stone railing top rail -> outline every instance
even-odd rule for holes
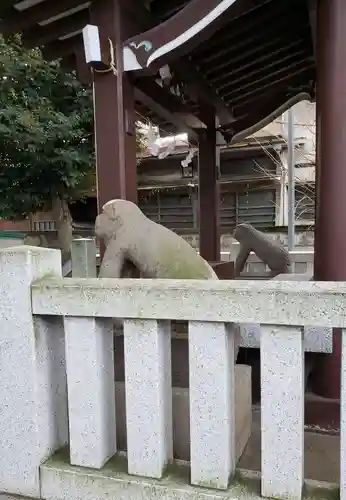
[[[109,317],[147,319],[170,319],[181,320],[272,324],[277,325],[302,325],[346,328],[346,282],[238,281],[160,280],[98,279],[48,278],[35,282],[32,286],[32,305],[34,314],[94,317]]]

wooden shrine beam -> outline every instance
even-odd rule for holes
[[[297,39],[293,41],[291,36],[291,40],[281,45],[278,45],[277,41],[265,43],[262,47],[257,47],[246,52],[246,57],[251,54],[252,58],[247,58],[245,64],[243,61],[243,53],[229,61],[225,62],[207,73],[211,82],[216,85],[219,91],[223,88],[229,86],[234,82],[234,78],[244,76],[244,70],[247,70],[245,77],[255,68],[258,73],[263,67],[263,63],[268,62],[268,64],[276,64],[281,61],[281,58],[284,57],[294,49],[303,47],[306,43],[306,39],[303,37],[297,37]],[[220,76],[220,69],[225,70]]]
[[[85,4],[87,0],[69,0],[49,1],[47,0],[22,11],[18,11],[14,7],[2,12],[2,19],[0,22],[0,32],[7,36],[31,28],[37,23],[45,21],[51,18],[79,7]],[[0,1],[1,9],[3,0]]]
[[[198,150],[198,204],[199,208],[198,212],[199,228],[199,247],[200,255],[209,262],[216,262],[220,261],[220,200],[219,183],[220,151],[216,143],[216,135],[215,124],[216,120],[215,109],[211,106],[202,105],[199,109],[207,128],[199,133]]]
[[[207,40],[215,33],[231,21],[259,7],[253,0],[242,1],[232,0],[190,0],[181,10],[167,20],[140,34],[130,38],[124,43],[124,67],[125,71],[139,70],[151,67],[153,65],[158,68],[188,54],[202,43]]]
[[[134,87],[127,74],[123,74],[121,64],[121,42],[135,32],[129,20],[124,16],[119,7],[118,1],[110,0],[97,0],[92,2],[90,13],[90,23],[99,27],[101,41],[110,38],[113,43],[115,60],[114,62],[118,72],[109,71],[105,73],[94,71],[93,76],[94,120],[96,160],[98,212],[100,212],[104,203],[115,198],[128,199],[137,204],[137,180]]]
[[[286,50],[286,54],[281,53],[281,57],[273,57],[263,64],[263,60],[267,60],[262,58],[262,63],[257,64],[247,72],[241,73],[230,80],[230,81],[222,83],[222,80],[215,80],[217,88],[227,96],[231,96],[235,94],[242,93],[246,90],[253,87],[257,87],[257,83],[261,83],[276,75],[284,73],[289,69],[294,70],[298,66],[307,62],[309,57],[305,45],[300,45],[294,49],[296,50]]]
[[[220,123],[229,123],[233,119],[231,111],[224,102],[208,85],[203,79],[203,77],[194,66],[193,67],[188,59],[183,57],[171,64],[171,68],[178,76],[181,80],[186,82],[191,89],[192,93],[197,94],[199,99],[208,105],[212,104],[215,108],[220,121]],[[126,11],[130,12],[133,17],[133,21],[137,23],[140,29],[148,29],[158,22],[158,20],[153,18],[149,10],[145,8],[143,4],[134,0],[121,0],[121,4]],[[246,0],[250,1],[254,0]]]
[[[10,9],[17,3],[18,3],[18,0],[2,0],[0,3],[0,16],[3,16],[3,12],[4,13]]]
[[[227,125],[227,130],[231,132],[233,136],[247,129],[265,118],[277,110],[287,99],[284,92],[273,92],[268,96],[267,94],[265,99],[261,98],[246,107],[244,106],[241,111],[242,113],[241,117],[236,121],[228,126]]]
[[[89,12],[87,8],[72,15],[67,18],[63,18],[43,26],[36,26],[23,33],[23,42],[28,47],[34,47],[46,45],[46,44],[65,36],[82,30],[89,21]]]
[[[195,117],[187,107],[183,104],[179,98],[149,79],[145,78],[137,80],[136,85],[137,86],[135,98],[151,109],[165,120],[171,123],[179,130],[185,131],[194,138],[197,139],[197,134],[192,127],[203,128],[204,124]],[[74,57],[77,64],[78,77],[85,83],[89,83],[90,79],[89,68],[82,62],[83,58],[80,53],[84,55],[81,35],[77,35],[65,40],[56,40],[49,43],[43,48],[43,55],[48,60],[53,60],[62,57],[69,61],[71,56]],[[63,25],[58,21],[51,24],[61,26]],[[68,23],[69,19],[63,19]]]
[[[133,80],[134,85],[148,95],[162,103],[170,112],[183,113],[191,113],[189,107],[182,102],[179,97],[170,92],[165,86],[161,86],[157,83],[147,78],[138,78]],[[203,127],[205,125],[200,125]]]
[[[272,92],[269,97],[260,98],[256,101],[252,102],[251,105],[245,106],[241,109],[242,116],[227,129],[229,130],[237,142],[254,133],[264,127],[283,114],[288,109],[301,100],[307,100],[311,98],[311,95],[306,92],[301,92],[297,90],[295,95],[289,99],[287,99],[287,93],[285,89],[280,91]]]
[[[285,93],[287,98],[291,98],[297,91],[302,92],[306,92],[312,99],[315,94],[315,79],[316,77],[314,68],[307,69],[307,76],[310,81],[302,86],[301,81],[300,73],[289,76],[288,81],[285,78],[275,84],[270,83],[238,102],[233,107],[236,118],[238,119],[246,113],[246,109],[250,107],[255,107],[263,98],[263,103],[269,94],[268,89],[272,88],[271,92],[280,92]]]
[[[196,132],[187,126],[183,119],[179,115],[175,116],[170,112],[156,100],[152,97],[146,94],[141,90],[135,87],[135,100],[140,102],[153,111],[159,116],[163,118],[166,121],[173,124],[179,131],[188,133],[190,135],[196,140],[198,136]]]
[[[54,60],[68,56],[75,53],[76,49],[82,42],[82,35],[77,35],[64,40],[57,40],[51,43],[46,45],[42,50],[43,56],[46,60]]]
[[[253,32],[235,39],[230,39],[226,45],[219,49],[216,49],[214,55],[206,55],[205,58],[201,57],[201,63],[199,57],[193,60],[198,64],[203,64],[203,68],[208,78],[215,73],[219,72],[229,65],[239,66],[239,61],[242,62],[246,59],[250,61],[254,59],[256,62],[256,54],[262,54],[270,49],[274,50],[279,47],[289,44],[292,40],[292,29],[283,23],[277,22],[275,28],[272,29],[268,28],[265,33],[258,31]],[[309,36],[309,25],[306,25],[306,31],[302,28],[303,33],[299,36]]]
[[[166,0],[165,2],[157,1],[154,0],[152,3],[152,11],[155,18],[165,21],[174,15],[187,3],[186,0],[180,1],[173,0],[170,2]],[[268,7],[268,4],[273,4],[277,3],[276,0],[242,0],[235,4],[232,10],[232,19],[236,19],[245,15],[249,12],[253,10],[257,10]]]
[[[154,82],[151,82],[146,79],[139,79],[134,82],[135,88],[135,99],[154,111],[159,116],[176,126],[178,130],[188,133],[193,139],[197,139],[197,132],[192,128],[190,124],[195,118],[181,101],[167,90],[161,87]],[[200,122],[200,128],[203,128],[204,124]]]
[[[153,65],[157,68],[163,65],[168,64],[180,57],[186,55],[194,49],[201,43],[212,36],[215,32],[228,22],[229,10],[237,0],[191,0],[180,11],[163,23],[158,24],[150,29],[126,40],[123,47],[124,59],[124,70],[128,71],[146,69]]]
[[[268,75],[268,77],[270,80],[266,82],[265,79],[261,79],[262,85],[258,86],[254,89],[250,91],[245,93],[240,90],[235,97],[229,97],[233,105],[241,104],[248,100],[255,101],[257,95],[263,93],[263,91],[279,84],[282,84],[288,80],[292,79],[303,73],[308,73],[309,71],[313,77],[313,75],[315,66],[313,62],[306,62],[305,60],[305,64],[301,64],[293,71],[287,74],[286,75],[284,71],[280,71],[280,73],[284,73],[282,77],[276,78],[273,80],[270,79],[278,73]],[[290,68],[285,68],[286,71]],[[256,82],[258,85],[259,81]]]
[[[224,50],[228,51],[236,44],[243,42],[247,44],[249,39],[251,44],[253,40],[262,39],[263,37],[272,38],[274,33],[281,34],[281,29],[285,27],[287,23],[285,19],[285,14],[287,17],[287,6],[279,2],[275,4],[271,9],[256,13],[256,16],[252,15],[249,19],[240,23],[235,23],[236,19],[232,19],[232,27],[226,32],[225,28],[212,38],[208,44],[203,44],[196,52],[196,58],[197,62],[202,61],[206,63],[224,56],[225,54]],[[247,11],[243,14],[251,13],[253,11]],[[259,28],[265,26],[265,30]],[[258,8],[263,7],[262,3]]]
[[[190,90],[193,94],[197,95],[200,101],[204,103],[208,103],[215,107],[215,110],[219,120],[220,125],[226,124],[232,122],[234,119],[232,112],[223,100],[218,94],[214,93],[202,76],[195,68],[192,63],[185,59],[181,59],[177,62],[170,65],[175,74],[183,81],[188,84]]]
[[[315,59],[316,59],[317,50],[316,44],[317,46],[317,1],[315,0],[308,0],[309,15],[311,31],[311,35],[313,48]]]

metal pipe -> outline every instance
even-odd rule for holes
[[[287,169],[287,178],[288,200],[288,250],[290,251],[294,249],[295,245],[295,171],[294,144],[294,116],[293,107],[287,110],[288,118],[288,146]]]

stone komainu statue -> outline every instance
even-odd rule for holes
[[[95,220],[95,233],[98,238],[104,241],[106,248],[99,274],[99,278],[110,278],[131,277],[134,269],[139,271],[141,278],[174,279],[184,279],[217,280],[218,278],[211,266],[181,237],[167,228],[152,221],[144,215],[137,205],[127,200],[116,199],[108,202],[103,207],[102,212]],[[240,339],[239,328],[235,325],[235,346],[234,355],[236,361],[239,348]],[[115,327],[119,327],[119,321],[115,321]]]
[[[250,224],[243,223],[238,225],[234,232],[234,238],[240,243],[240,247],[235,264],[235,277],[239,276],[243,269],[251,251],[252,251],[271,269],[271,277],[284,273],[290,273],[291,267],[290,254],[286,249],[265,234],[257,230]]]
[[[98,216],[95,222],[95,235],[104,241],[106,249],[101,265],[99,277],[117,278],[128,276],[131,272],[131,267],[137,268],[143,278],[194,279],[218,279],[212,267],[181,237],[167,228],[152,221],[144,215],[137,205],[127,200],[118,199],[110,201],[104,205],[102,213]]]

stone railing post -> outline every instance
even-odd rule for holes
[[[67,383],[68,389],[68,402],[70,446],[70,464],[93,468],[101,468],[116,452],[116,437],[114,371],[114,337],[112,320],[99,318],[68,317],[64,318],[65,333]]]
[[[32,497],[40,498],[39,465],[56,449],[67,441],[67,419],[63,417],[66,406],[66,386],[64,382],[64,338],[61,322],[32,317],[31,283],[48,275],[61,276],[61,256],[58,250],[26,246],[20,246],[0,250],[0,332],[0,364],[1,368],[0,387],[1,402],[0,421],[0,491]]]
[[[217,489],[227,489],[230,480],[233,476],[235,471],[235,350],[236,329],[231,325],[221,323],[189,321],[189,358],[190,411],[191,465],[191,484],[198,486],[211,487]]]
[[[261,492],[263,497],[301,500],[304,481],[304,359],[303,332],[301,327],[261,325],[261,479]]]
[[[165,469],[173,457],[172,414],[171,352],[171,324],[167,321],[145,320],[124,320],[125,381],[128,459],[128,473],[145,477],[162,478]]]
[[[77,278],[92,278],[96,277],[96,246],[94,238],[81,238],[72,240],[71,251],[72,277]]]

